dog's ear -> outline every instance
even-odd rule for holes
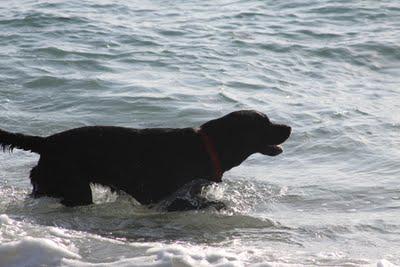
[[[224,120],[222,119],[225,117],[221,117],[223,118],[214,119],[207,122],[202,125],[201,124],[201,128],[206,130],[210,130],[214,129],[218,127],[227,127],[228,125],[228,123]]]
[[[229,114],[224,116],[217,119],[214,119],[207,122],[200,126],[202,127],[200,128],[211,134],[216,135],[224,135],[231,134],[234,130],[235,132],[238,127],[240,128],[240,116],[235,116],[235,114],[231,113]]]

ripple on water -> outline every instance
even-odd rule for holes
[[[235,109],[256,109],[268,113],[272,120],[293,126],[293,134],[285,144],[285,153],[275,158],[254,155],[242,165],[226,173],[223,184],[205,191],[208,197],[226,202],[229,210],[222,212],[209,211],[166,214],[140,207],[130,197],[105,195],[97,205],[72,209],[63,208],[55,199],[30,199],[29,170],[38,161],[38,157],[18,150],[12,155],[0,154],[0,210],[10,217],[1,217],[0,237],[12,232],[4,230],[4,225],[15,234],[9,241],[25,235],[57,241],[54,236],[76,246],[82,261],[66,263],[79,266],[87,261],[126,263],[131,256],[144,258],[148,249],[157,245],[163,248],[151,252],[149,257],[160,265],[185,257],[193,267],[203,260],[212,265],[236,262],[250,265],[264,262],[311,265],[352,265],[373,264],[383,258],[399,264],[398,237],[399,188],[399,151],[398,85],[399,37],[398,16],[400,7],[397,1],[290,1],[225,1],[218,6],[202,1],[170,2],[159,5],[153,2],[67,1],[22,1],[0,1],[0,26],[0,128],[25,133],[46,135],[77,126],[103,124],[139,127],[179,127],[196,126]],[[214,257],[194,253],[199,247],[213,249],[215,244],[244,257]],[[38,240],[21,239],[14,247],[41,248],[39,254],[54,245]],[[131,240],[147,248],[129,247]],[[52,252],[60,260],[63,249]],[[16,252],[7,246],[6,252]],[[172,246],[164,249],[165,242]],[[380,260],[380,266],[388,263]]]

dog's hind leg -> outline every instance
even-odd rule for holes
[[[62,198],[61,203],[66,206],[72,207],[74,206],[89,205],[93,203],[92,196],[92,192],[90,186],[90,184],[86,182],[76,180],[75,176],[73,181],[67,182],[64,185],[61,198]]]
[[[30,174],[31,183],[33,187],[32,191],[31,196],[35,198],[44,197],[55,197],[57,198],[61,196],[57,193],[57,187],[52,179],[52,176],[48,169],[46,169],[42,168],[40,164],[31,169]]]
[[[61,169],[56,170],[53,168],[45,167],[39,161],[39,165],[34,167],[31,171],[30,176],[33,187],[32,196],[36,198],[46,196],[50,197],[61,198],[61,203],[67,206],[75,206],[92,204],[92,192],[89,183],[79,175],[69,171],[65,171]]]

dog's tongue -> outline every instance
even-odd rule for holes
[[[263,154],[271,156],[275,156],[278,155],[283,152],[283,150],[281,145],[270,145],[266,147],[262,153]]]

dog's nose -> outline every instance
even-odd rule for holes
[[[281,129],[282,135],[286,137],[285,140],[291,135],[292,128],[289,126],[285,125],[281,125]]]
[[[292,131],[292,127],[285,125],[287,129],[288,134],[288,138],[289,137]]]
[[[292,128],[289,126],[281,124],[276,124],[274,127],[274,139],[276,144],[280,144],[287,140],[291,134]]]

